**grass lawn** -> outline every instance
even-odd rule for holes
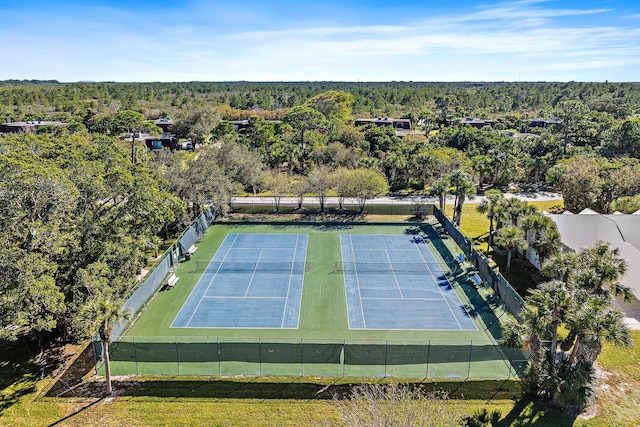
[[[260,426],[283,425],[308,425],[312,426],[345,425],[333,396],[346,394],[352,385],[360,382],[354,378],[312,378],[308,377],[232,378],[150,376],[119,377],[115,383],[116,397],[101,399],[100,391],[104,389],[102,378],[93,376],[91,371],[85,371],[84,381],[72,391],[60,397],[45,392],[51,387],[53,376],[40,377],[40,368],[35,361],[36,350],[24,342],[0,342],[0,426],[140,426],[243,425]],[[429,390],[446,390],[450,397],[432,416],[425,415],[435,425],[451,425],[447,416],[452,414],[460,426],[464,417],[470,417],[477,425],[596,426],[637,426],[640,416],[640,332],[634,332],[635,345],[629,349],[605,346],[598,360],[600,371],[597,403],[584,414],[576,419],[565,416],[541,404],[520,398],[520,387],[517,381],[429,381],[422,384]],[[463,214],[463,230],[470,238],[481,236],[488,228],[488,220],[475,212],[475,205],[467,205]],[[377,378],[376,382],[388,381]]]

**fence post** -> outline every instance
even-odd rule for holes
[[[220,349],[220,339],[221,338],[217,337],[217,349],[218,365],[219,371],[218,376],[221,376],[221,368]]]
[[[343,370],[342,374],[343,378],[345,376],[346,358],[346,340],[343,340],[342,353],[343,357],[342,360],[342,364]]]
[[[512,378],[511,377],[511,372],[513,365],[513,353],[514,349],[512,348],[510,349],[509,364],[509,370],[508,379]]]
[[[139,370],[137,354],[136,341],[135,337],[134,335],[133,340],[134,354],[134,358],[136,366],[136,374],[139,375]]]
[[[472,347],[473,349],[472,339],[470,342],[469,351],[468,368],[467,379],[471,378],[470,377],[470,370],[472,355]]]
[[[177,337],[175,337],[175,349],[176,353],[177,369],[178,375],[180,375],[180,366],[179,349]]]
[[[303,340],[304,339],[300,338],[300,376],[304,376],[304,357],[303,344]]]
[[[259,338],[259,376],[262,377],[262,365],[261,348],[261,338]]]
[[[387,376],[387,370],[388,352],[388,340],[385,340],[385,351],[384,370],[384,378],[388,377]]]
[[[426,374],[425,378],[428,379],[429,377],[429,372],[428,374],[430,359],[430,341],[429,339],[427,346],[427,355],[426,370]]]

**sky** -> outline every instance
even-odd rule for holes
[[[615,1],[531,0],[505,2],[481,0],[424,1],[410,0],[319,0],[230,1],[100,0],[86,1],[0,0],[0,79],[55,79],[63,82],[90,81],[144,82],[157,81],[539,81],[640,82],[640,2],[636,0]]]

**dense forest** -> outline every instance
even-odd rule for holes
[[[0,278],[0,338],[13,339],[26,332],[39,340],[55,338],[73,339],[83,336],[88,328],[86,308],[97,301],[116,300],[128,294],[149,253],[182,228],[208,204],[214,204],[219,215],[226,215],[231,195],[264,192],[276,198],[285,194],[316,197],[322,202],[327,195],[359,198],[362,210],[367,198],[382,194],[456,194],[461,201],[468,195],[492,189],[549,186],[562,192],[567,208],[576,211],[589,207],[603,212],[640,210],[640,85],[629,83],[425,83],[417,82],[349,83],[324,82],[262,83],[241,82],[137,83],[61,83],[53,81],[0,81],[0,122],[60,120],[68,126],[42,126],[36,134],[3,134],[0,138],[0,236],[7,244],[0,248],[0,262],[4,273]],[[193,141],[196,151],[168,150],[153,154],[131,135],[141,132],[160,134],[153,120],[172,117],[172,132],[182,140]],[[354,126],[355,118],[403,117],[412,120],[414,133],[401,138],[391,126]],[[478,129],[458,120],[469,116],[491,121],[493,125]],[[549,126],[530,126],[533,118],[549,119]],[[241,131],[234,130],[232,120],[249,120]]]

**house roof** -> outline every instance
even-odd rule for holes
[[[627,260],[630,268],[625,275],[619,282],[631,288],[636,297],[640,297],[640,215],[603,215],[589,209],[577,215],[552,214],[548,216],[556,223],[563,243],[569,248],[575,251],[591,246],[599,239],[610,243],[612,247],[619,249],[621,257]]]

